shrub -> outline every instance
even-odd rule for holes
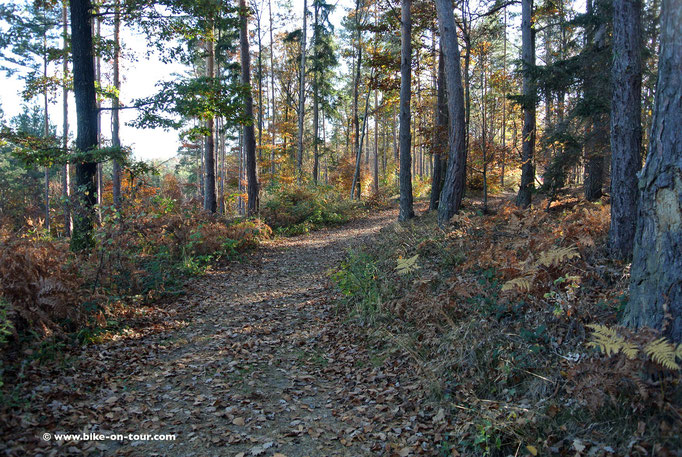
[[[285,186],[272,189],[265,197],[261,206],[261,215],[266,222],[280,233],[291,235],[301,234],[321,227],[340,224],[348,221],[354,211],[359,205],[343,198],[334,188],[327,186],[310,187],[290,186]]]
[[[0,294],[11,305],[7,315],[16,330],[20,331],[29,328],[40,330],[44,333],[60,332],[62,324],[73,324],[82,321],[82,314],[78,305],[82,297],[81,290],[83,282],[78,272],[75,256],[68,251],[68,244],[25,237],[6,240],[0,249]]]

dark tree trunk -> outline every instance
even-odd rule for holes
[[[517,206],[528,207],[531,203],[531,197],[534,186],[535,171],[533,161],[535,138],[535,133],[536,88],[531,71],[535,64],[535,33],[532,27],[532,20],[533,0],[522,0],[522,54],[523,76],[523,107],[524,115],[522,153],[522,171],[520,187],[517,196]]]
[[[460,55],[455,22],[451,0],[437,0],[436,3],[440,34],[443,47],[445,71],[445,86],[447,90],[447,99],[449,123],[448,135],[449,141],[448,164],[440,197],[438,212],[438,222],[442,225],[448,222],[453,215],[459,211],[463,197],[466,175],[466,156],[465,145],[466,137],[464,99],[461,74]]]
[[[215,177],[215,147],[214,138],[215,120],[212,114],[206,121],[207,136],[205,136],[204,167],[204,209],[212,213],[216,213],[217,207]],[[206,62],[207,66],[206,72],[211,84],[215,75],[215,45],[211,38],[206,40],[207,54]]]
[[[313,46],[314,53],[313,60],[314,61],[313,66],[314,70],[313,79],[313,156],[314,160],[313,167],[313,180],[316,184],[318,181],[319,169],[319,143],[318,139],[319,123],[319,95],[318,70],[319,66],[318,57],[319,38],[318,33],[319,7],[319,3],[314,3],[314,23]]]
[[[249,216],[253,216],[258,212],[259,204],[259,188],[256,158],[256,143],[253,122],[248,122],[244,127],[244,138],[247,185],[248,206],[247,213]],[[243,86],[249,88],[246,92],[244,103],[244,115],[247,120],[253,120],[253,101],[251,93],[250,60],[248,36],[248,10],[246,6],[246,0],[240,0],[239,4],[241,13],[240,41],[241,63],[241,82]]]
[[[299,105],[298,122],[298,140],[297,171],[297,177],[299,184],[302,179],[303,145],[304,140],[305,94],[305,79],[306,57],[307,11],[307,0],[304,0],[303,17],[303,22],[301,32],[301,41],[300,50],[301,54],[300,67]]]
[[[631,276],[630,299],[625,317],[626,323],[634,327],[649,326],[663,330],[664,334],[678,342],[682,341],[682,106],[682,44],[679,34],[682,29],[682,10],[676,0],[663,0],[661,12],[661,42],[655,104],[652,125],[651,140],[647,160],[639,180],[640,197]]]
[[[438,210],[440,195],[442,188],[445,167],[445,163],[448,141],[448,113],[445,80],[445,69],[443,51],[439,52],[438,65],[437,88],[436,117],[436,124],[434,132],[433,172],[429,211]]]
[[[68,151],[69,122],[68,119],[68,85],[66,77],[68,70],[69,47],[68,42],[68,7],[65,0],[62,4],[62,17],[63,27],[62,31],[63,37],[63,60],[62,64],[64,79],[62,90],[63,102],[63,132],[62,145],[65,155]],[[62,171],[62,190],[65,236],[71,236],[72,228],[72,222],[70,202],[71,191],[70,174],[70,164],[64,163]]]
[[[77,133],[76,146],[81,153],[86,153],[97,148],[97,108],[95,86],[95,74],[93,52],[93,42],[91,22],[92,18],[91,12],[92,6],[90,0],[70,0],[74,90],[76,103],[77,117]],[[94,209],[97,199],[97,164],[88,157],[84,160],[79,160],[76,165],[76,189],[77,205],[74,215],[74,228],[71,243],[72,249],[81,250],[89,248],[92,244],[92,234],[94,219]]]
[[[617,89],[612,92],[611,123],[611,222],[609,234],[609,244],[613,256],[624,260],[631,257],[636,225],[637,203],[637,173],[640,167],[640,156],[642,136],[641,125],[641,91],[642,73],[641,50],[641,0],[615,0],[613,8],[613,84]]]
[[[585,149],[585,163],[584,194],[587,201],[595,201],[603,195],[602,191],[605,172],[605,159],[608,152],[609,134],[609,126],[608,113],[603,109],[598,109],[600,100],[607,96],[609,90],[608,79],[601,74],[602,68],[608,65],[604,51],[606,46],[606,24],[602,23],[597,27],[591,24],[587,25],[587,41],[586,46],[594,56],[588,61],[584,84],[584,98],[595,108],[589,119],[590,126],[586,136]],[[597,17],[594,0],[587,0],[587,13],[595,22]]]
[[[400,178],[400,204],[399,221],[405,221],[414,218],[411,167],[411,136],[410,125],[411,113],[410,109],[411,87],[411,0],[401,0],[401,75],[400,98]]]

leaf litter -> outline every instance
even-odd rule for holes
[[[0,416],[3,438],[0,450],[7,455],[158,455],[181,456],[233,455],[241,456],[372,455],[400,456],[433,454],[432,443],[439,441],[449,422],[443,410],[424,400],[421,385],[408,360],[394,359],[377,361],[365,329],[347,323],[336,309],[327,271],[339,264],[349,246],[372,242],[372,237],[395,220],[395,210],[383,210],[339,228],[321,230],[310,235],[269,242],[248,256],[245,262],[232,264],[188,284],[186,296],[171,304],[146,310],[124,333],[101,344],[86,347],[53,363],[26,362],[11,398],[4,398]],[[176,441],[43,441],[42,433],[176,434]]]

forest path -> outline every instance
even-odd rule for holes
[[[287,456],[376,455],[377,443],[373,448],[361,435],[374,430],[373,418],[349,414],[353,407],[349,397],[376,386],[375,380],[357,379],[353,364],[362,362],[360,342],[339,334],[340,318],[334,318],[334,306],[329,287],[329,270],[340,263],[349,247],[369,242],[383,228],[396,220],[397,211],[388,209],[339,227],[328,229],[301,236],[268,242],[248,256],[247,261],[213,273],[199,280],[192,288],[200,296],[186,298],[195,305],[185,327],[151,336],[154,355],[137,359],[134,374],[128,378],[114,373],[107,389],[101,391],[96,403],[119,408],[103,416],[112,419],[129,418],[127,423],[100,425],[116,433],[174,433],[177,437],[175,442],[145,441],[110,443],[104,448],[105,454],[190,456],[239,455]],[[376,429],[380,438],[386,434]]]

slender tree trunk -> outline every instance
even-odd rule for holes
[[[353,194],[355,189],[358,189],[357,197],[358,201],[361,197],[359,190],[360,170],[360,163],[362,155],[362,151],[366,127],[368,116],[369,100],[371,92],[372,92],[368,84],[368,90],[366,96],[365,103],[365,107],[362,128],[357,151],[356,153],[355,170],[351,188],[351,192],[350,196],[353,200]]]
[[[258,158],[262,160],[262,150],[263,114],[264,110],[263,103],[263,91],[262,86],[263,76],[262,53],[262,43],[261,20],[261,12],[258,10],[257,19],[258,54],[258,59],[257,63],[258,69]]]
[[[507,92],[507,85],[506,81],[507,69],[506,65],[507,61],[507,10],[505,6],[504,11],[503,45],[503,71],[504,85],[502,103],[503,103],[502,112],[502,146],[500,187],[504,192],[504,185],[506,158],[506,118],[507,110],[506,106]]]
[[[379,164],[378,157],[379,153],[378,146],[379,115],[378,102],[378,92],[376,89],[374,92],[374,107],[375,111],[374,134],[374,159],[373,182],[373,188],[375,193],[379,193]]]
[[[613,10],[613,67],[612,72],[614,89],[612,95],[611,121],[611,223],[609,234],[610,249],[614,256],[621,259],[631,258],[636,226],[637,202],[637,173],[640,167],[640,156],[642,136],[641,125],[641,91],[642,73],[641,50],[642,43],[641,18],[641,0],[615,0]]]
[[[679,37],[682,26],[682,10],[676,0],[663,0],[661,12],[661,40],[657,83],[650,144],[647,160],[639,179],[640,198],[631,275],[630,299],[625,318],[626,323],[634,327],[650,326],[661,330],[676,342],[682,342],[682,151],[682,72],[682,42]]]
[[[482,136],[482,144],[481,142],[483,164],[482,168],[483,182],[483,213],[487,215],[488,209],[488,196],[487,173],[487,163],[488,159],[487,148],[487,121],[487,82],[485,66],[485,62],[481,65],[482,75],[482,124],[481,128]],[[483,56],[480,57],[483,61]]]
[[[307,0],[303,0],[303,23],[301,31],[301,43],[300,50],[301,54],[300,69],[299,105],[298,130],[298,145],[297,168],[298,182],[300,183],[302,178],[303,147],[305,107],[305,84],[306,62],[307,9]]]
[[[217,209],[215,175],[215,147],[214,140],[215,120],[212,114],[206,121],[206,125],[207,133],[205,137],[204,166],[204,210],[215,213]],[[207,53],[206,62],[206,72],[207,76],[212,83],[215,77],[215,45],[212,37],[205,41]],[[213,18],[209,18],[209,22],[213,25]]]
[[[411,112],[410,106],[411,94],[411,35],[412,31],[411,14],[411,0],[401,0],[401,75],[400,98],[400,180],[400,204],[399,221],[405,221],[414,217],[411,166],[411,132],[410,128]]]
[[[47,231],[50,232],[50,209],[49,186],[49,167],[45,167],[44,174],[44,192],[45,214],[45,221],[44,225]],[[44,134],[45,138],[49,138],[49,105],[48,88],[46,87],[43,92],[44,100]],[[47,79],[48,58],[47,39],[46,33],[43,33],[43,57],[44,61],[43,70],[43,76],[46,81]]]
[[[585,165],[584,192],[586,200],[593,201],[601,198],[605,171],[605,157],[607,153],[609,139],[608,114],[600,111],[591,114],[589,128],[586,135],[585,150]],[[584,98],[589,101],[596,100],[608,93],[609,88],[605,82],[609,81],[599,74],[604,65],[608,65],[605,58],[592,58],[589,63],[585,72],[586,76],[584,83]],[[588,24],[587,29],[587,47],[592,48],[592,52],[596,55],[604,55],[605,41],[605,24],[600,24],[600,31],[592,24]],[[587,12],[589,17],[596,19],[593,0],[587,0]]]
[[[256,148],[254,128],[252,121],[244,125],[244,139],[246,162],[247,184],[248,208],[247,215],[252,216],[257,214],[259,206],[259,188],[256,158]],[[251,92],[250,61],[248,35],[248,10],[246,6],[246,0],[240,0],[239,4],[241,13],[240,41],[241,59],[241,82],[243,86],[248,88],[244,102],[244,115],[247,120],[253,119],[253,102]]]
[[[271,180],[274,180],[275,172],[275,157],[276,135],[276,123],[277,117],[276,113],[275,100],[274,52],[273,23],[271,0],[268,0],[269,14],[270,56],[270,65],[271,101],[271,116],[270,120],[271,134],[271,143],[270,162]]]
[[[522,154],[522,171],[520,187],[517,196],[516,205],[524,208],[530,206],[532,193],[534,186],[535,171],[533,161],[536,131],[535,133],[536,88],[531,72],[535,64],[535,33],[532,27],[533,0],[522,0],[522,64],[524,68],[523,75],[523,110],[524,114]]]
[[[120,125],[119,114],[120,102],[119,95],[121,86],[120,79],[120,56],[121,52],[120,39],[120,27],[121,23],[120,16],[120,0],[117,0],[115,4],[114,21],[114,44],[113,67],[113,82],[116,92],[113,99],[112,122],[112,146],[115,148],[120,148]],[[121,195],[121,168],[119,159],[113,159],[113,166],[112,178],[113,186],[113,199],[115,208],[120,211],[122,202]]]
[[[92,47],[93,43],[91,20],[91,12],[92,6],[90,0],[70,0],[74,86],[77,115],[77,134],[76,145],[79,151],[87,152],[97,148],[97,110],[95,88],[95,73]],[[94,212],[97,191],[96,180],[97,164],[89,158],[78,162],[76,166],[76,184],[77,208],[74,215],[74,227],[71,245],[74,250],[88,249],[92,244],[92,235]]]
[[[449,157],[438,209],[438,218],[439,224],[444,225],[459,211],[463,197],[466,177],[465,132],[465,115],[459,47],[452,4],[449,0],[436,0],[436,4],[440,33],[444,56],[445,86],[447,90],[447,98],[449,121]]]
[[[68,85],[67,81],[69,48],[68,45],[68,5],[66,1],[62,2],[62,18],[63,26],[62,32],[63,46],[63,60],[62,69],[64,78],[62,89],[63,115],[63,136],[62,145],[65,155],[68,151],[68,138],[69,132],[68,111]],[[70,206],[70,166],[68,162],[63,165],[62,174],[62,197],[64,202],[63,207],[64,217],[65,235],[70,237],[73,229]]]
[[[97,211],[98,221],[101,225],[103,216],[102,212],[103,206],[103,187],[104,183],[103,176],[103,165],[101,161],[97,163]],[[101,111],[102,103],[99,98],[97,101],[97,143],[101,145],[102,143],[102,118]],[[96,83],[102,88],[101,54],[97,53],[95,58],[96,70]],[[97,16],[95,20],[95,32],[97,39],[101,39],[101,17]],[[99,14],[100,11],[98,5],[95,10]]]
[[[319,2],[315,2],[314,7],[314,25],[313,42],[314,62],[313,66],[314,70],[313,75],[313,145],[314,154],[313,175],[313,180],[316,184],[318,181],[319,167],[318,138],[319,122],[319,74],[318,49],[319,45],[318,26]]]
[[[436,113],[436,125],[434,130],[433,171],[430,203],[429,210],[433,211],[438,209],[445,168],[445,160],[448,143],[448,113],[445,82],[445,69],[444,56],[442,50],[439,52],[438,61],[437,90]]]
[[[358,101],[361,81],[362,57],[362,34],[360,28],[360,0],[356,0],[355,13],[356,42],[357,50],[357,64],[355,68],[354,99],[353,124],[355,129],[354,140],[354,148],[358,153],[361,159],[362,153],[362,148],[360,142],[359,103]],[[353,181],[357,187],[356,190],[358,201],[361,197],[362,190],[361,185],[361,175],[360,158],[356,162],[355,173],[358,177]],[[368,88],[368,93],[370,92]]]

